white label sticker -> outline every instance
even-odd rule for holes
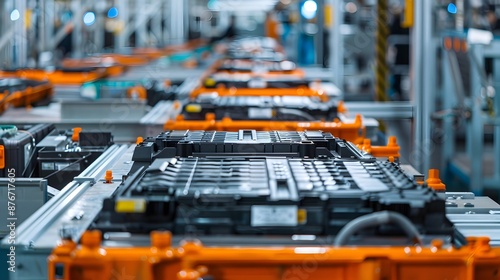
[[[58,136],[53,139],[56,141],[64,141],[68,138],[66,136],[62,135]]]
[[[74,171],[79,171],[80,169],[80,164],[78,163],[61,163],[55,162],[56,170]]]
[[[83,98],[88,98],[94,100],[98,98],[97,89],[97,87],[93,84],[89,84],[82,86],[80,93]]]
[[[265,80],[255,79],[257,80],[250,80],[248,83],[248,87],[251,88],[263,88],[267,87],[267,84]]]
[[[297,206],[267,206],[255,205],[251,207],[251,224],[253,227],[266,226],[297,226],[298,222],[298,215],[297,217],[298,210]]]
[[[271,119],[273,114],[273,112],[271,108],[249,108],[248,111],[248,117],[251,119]]]

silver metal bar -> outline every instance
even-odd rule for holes
[[[94,184],[99,178],[103,177],[107,167],[113,164],[114,161],[119,157],[129,148],[125,145],[113,145],[104,152],[101,156],[104,159],[101,161],[95,161],[77,177],[74,178],[74,181],[81,183],[88,181]]]
[[[409,102],[392,102],[384,103],[362,102],[344,102],[345,106],[347,110],[350,115],[361,114],[365,117],[369,118],[384,119],[412,119],[414,116],[415,107]]]
[[[43,51],[47,51],[51,50],[51,46],[53,45],[53,41],[55,41],[54,36],[54,23],[55,7],[54,0],[44,0],[46,1],[42,1],[45,8],[44,17],[44,26],[45,30],[44,32],[45,36],[44,40],[45,44],[43,44]]]
[[[118,14],[118,18],[121,23],[125,26],[129,26],[129,0],[122,0],[116,2],[117,8],[119,12]],[[129,34],[125,33],[122,29],[117,35],[115,38],[115,51],[120,51],[124,48],[128,46],[128,44]]]
[[[493,60],[494,81],[493,85],[495,89],[494,105],[495,115],[498,116],[500,115],[500,57]],[[500,155],[500,125],[494,127],[494,155]],[[500,182],[500,159],[494,157],[495,160],[494,165],[494,178],[493,178],[496,183]],[[500,184],[497,184],[497,189],[498,187]]]
[[[171,43],[176,44],[184,42],[185,38],[184,33],[184,7],[183,2],[185,1],[179,0],[170,0],[170,20],[171,18],[170,33]]]
[[[444,136],[442,144],[441,142],[442,153],[442,157],[440,170],[446,172],[449,163],[453,157],[455,152],[455,137],[454,120],[454,116],[447,116],[443,121],[443,126]],[[452,79],[448,78],[453,74],[451,63],[443,63],[443,77],[445,77],[443,80],[443,109],[450,109],[456,106],[456,97],[453,93],[456,86],[452,83]],[[447,62],[450,58],[450,53],[445,51],[443,54],[443,61]]]
[[[422,11],[424,15],[423,28],[423,38],[422,45],[423,49],[422,66],[422,79],[422,91],[419,93],[422,94],[422,143],[423,145],[421,149],[422,155],[422,165],[420,170],[425,174],[430,168],[437,168],[440,167],[433,162],[431,167],[431,158],[434,152],[434,143],[431,139],[432,128],[431,115],[435,111],[436,95],[436,68],[437,70],[436,61],[437,45],[434,38],[433,25],[434,24],[433,17],[434,13],[433,8],[435,1],[420,1],[423,5],[423,9]]]
[[[413,149],[411,157],[412,163],[418,171],[422,171],[421,152],[420,150],[422,143],[421,143],[423,136],[422,126],[423,114],[422,110],[424,105],[423,102],[422,90],[423,80],[423,60],[422,62],[423,54],[423,29],[424,21],[423,6],[422,1],[417,1],[414,3],[415,7],[415,26],[411,31],[412,40],[414,44],[411,53],[411,62],[410,64],[413,75],[411,90],[411,94],[415,107],[414,130]]]
[[[467,124],[467,152],[471,159],[470,190],[477,194],[481,194],[483,187],[483,171],[484,129],[483,114],[480,101],[482,88],[480,72],[473,68],[471,72],[471,106],[472,112],[471,119]],[[472,45],[469,50],[471,56],[475,56],[477,58],[484,57],[482,52],[483,46],[481,45]],[[484,67],[484,59],[477,59],[478,67]]]
[[[85,10],[81,5],[81,0],[73,0],[71,3],[71,8],[73,15],[72,21],[73,25],[73,32],[74,36],[72,36],[73,52],[72,54],[74,58],[82,58],[83,54],[83,36],[82,36],[84,32],[83,23],[82,17]]]
[[[70,182],[57,196],[53,198],[43,206],[22,224],[18,228],[17,244],[25,245],[29,248],[33,241],[36,239],[37,235],[48,227],[56,217],[58,213],[66,209],[70,204],[72,202],[90,187],[90,183],[79,184],[76,182]],[[4,239],[1,245],[6,245]]]
[[[344,2],[340,0],[328,0],[332,8],[332,20],[330,28],[331,32],[330,37],[330,67],[332,74],[333,81],[338,88],[343,92],[344,84],[344,64],[343,60],[344,54],[344,47],[343,36],[341,33],[341,27],[343,23],[343,13],[341,8]]]
[[[315,45],[316,55],[315,62],[319,65],[323,65],[324,63],[324,51],[323,47],[324,43],[324,28],[325,30],[324,21],[324,12],[320,12],[316,14],[316,24],[318,28],[318,32],[315,35],[315,41],[316,47]],[[318,10],[320,11],[324,11],[325,1],[323,0],[316,0],[316,2],[319,8]]]
[[[15,9],[17,9],[19,14],[19,18],[14,23],[14,29],[15,27],[14,36],[14,40],[15,50],[14,54],[15,64],[18,67],[25,67],[27,63],[28,56],[27,43],[28,38],[27,37],[27,24],[26,20],[27,4],[27,0],[23,0],[19,1],[15,1],[14,4]]]
[[[90,208],[99,211],[102,205],[100,199],[110,195],[118,185],[118,182],[110,184],[104,184],[100,182],[101,185],[93,187],[90,182],[78,183],[77,181],[73,181],[65,187],[62,191],[43,206],[34,214],[18,227],[18,235],[16,239],[18,245],[24,245],[26,249],[35,247],[40,248],[52,248],[56,244],[58,239],[60,226],[73,217],[67,213],[76,211],[78,207]],[[116,168],[113,166],[119,166],[123,171],[117,170],[117,175],[127,172],[126,169],[131,167],[131,164],[126,164],[116,159],[124,157],[130,158],[134,147],[127,149],[127,145],[119,145],[116,149],[112,149],[111,153],[106,153],[102,155],[88,168],[83,172],[91,176],[100,176],[102,170]],[[91,222],[94,218],[88,213],[86,213],[87,222]],[[89,226],[82,223],[79,234]],[[37,243],[41,238],[45,238],[42,245]],[[7,246],[5,238],[0,245]],[[86,202],[81,200],[87,196]],[[90,191],[91,196],[87,195]]]
[[[159,124],[163,125],[166,121],[173,118],[178,112],[172,113],[175,111],[173,107],[173,102],[169,101],[160,101],[152,108],[150,112],[143,117],[140,121],[141,124],[149,125],[154,124]],[[177,112],[178,111],[179,111],[183,108],[178,108]]]

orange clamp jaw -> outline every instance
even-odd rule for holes
[[[74,142],[78,142],[79,140],[79,134],[82,130],[82,128],[80,127],[75,127],[74,129],[73,127],[72,141]]]
[[[428,173],[428,178],[426,181],[428,187],[440,192],[442,192],[446,191],[446,186],[441,180],[439,177],[439,170],[437,169],[430,169]]]
[[[396,137],[392,136],[390,136],[388,140],[388,144],[385,146],[372,146],[371,143],[370,139],[364,139],[362,144],[357,146],[360,148],[360,149],[372,155],[372,156],[380,158],[381,157],[386,157],[390,160],[389,161],[393,162],[398,158],[400,157],[399,150],[400,152],[400,148],[397,142]]]
[[[0,145],[0,169],[4,169],[5,167],[5,149],[3,145]]]

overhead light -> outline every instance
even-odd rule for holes
[[[83,21],[85,25],[89,26],[95,23],[96,17],[94,12],[88,12],[84,14]]]
[[[455,4],[453,3],[449,3],[447,9],[448,12],[452,14],[456,14],[457,12],[457,8]]]
[[[348,2],[345,6],[345,10],[350,13],[353,14],[357,12],[357,7],[355,3],[353,2]]]
[[[317,8],[317,4],[315,1],[311,0],[306,0],[302,6],[301,11],[302,16],[307,19],[313,19],[316,15]]]
[[[18,10],[16,9],[15,9],[11,12],[10,17],[11,21],[16,21],[20,18],[20,14]]]
[[[211,0],[207,3],[207,7],[211,10],[217,10],[219,8],[217,0]]]
[[[111,7],[108,11],[107,15],[109,19],[110,18],[116,18],[118,15],[118,9],[115,7]]]

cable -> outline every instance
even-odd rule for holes
[[[418,230],[408,218],[398,213],[390,211],[382,211],[365,215],[357,218],[353,220],[344,226],[341,230],[336,237],[334,241],[334,246],[338,247],[345,245],[351,236],[363,229],[376,226],[392,223],[396,224],[405,231],[405,233],[417,243],[422,244],[422,239]]]
[[[279,110],[278,108],[278,113],[285,115],[289,115],[296,116],[302,118],[306,121],[318,121],[314,117],[307,113],[297,109],[280,108]]]
[[[81,158],[67,165],[62,168],[51,173],[43,178],[43,179],[47,179],[52,176],[72,166],[81,162],[86,159],[93,154],[89,153],[88,153]]]
[[[26,164],[25,165],[22,174],[23,177],[31,177],[34,171],[34,169],[32,169],[30,174],[26,173],[29,171],[28,168],[29,166],[33,164],[35,156],[37,156],[36,152],[35,154],[36,148],[36,140],[33,134],[31,133],[27,130],[17,130],[18,133],[22,133],[26,134],[30,137],[31,137],[32,146],[31,147],[32,149]]]

